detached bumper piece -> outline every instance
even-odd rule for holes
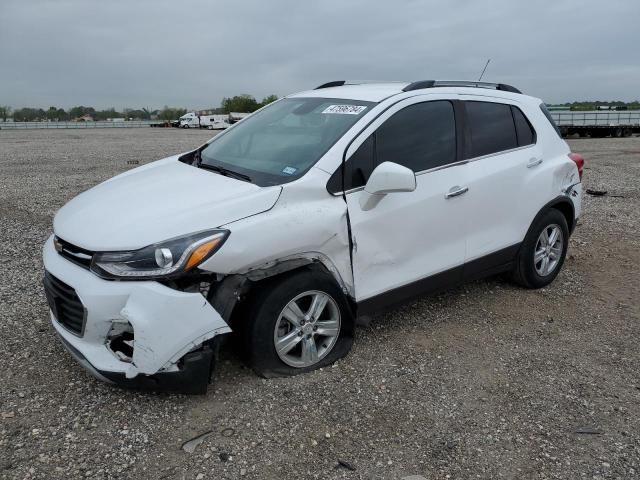
[[[221,335],[214,338],[205,346],[201,350],[189,353],[181,360],[178,371],[162,372],[151,375],[138,375],[132,378],[126,378],[125,373],[102,371],[96,369],[86,358],[83,354],[61,336],[59,337],[66,348],[77,361],[96,378],[115,384],[124,388],[155,392],[194,394],[205,394],[214,372],[217,361],[219,347],[226,335]]]
[[[214,352],[209,347],[205,347],[201,351],[189,353],[184,357],[179,372],[164,372],[151,375],[140,374],[132,378],[126,378],[124,373],[104,372],[98,372],[110,381],[124,388],[156,392],[171,392],[189,394],[205,394],[213,372],[213,364],[215,360]]]

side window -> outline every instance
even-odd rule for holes
[[[516,148],[518,144],[514,122],[509,105],[497,103],[473,101],[465,102],[467,126],[469,132],[470,144],[467,157],[472,158]]]
[[[364,186],[376,165],[386,161],[397,163],[412,169],[416,172],[456,162],[456,135],[454,109],[451,102],[443,100],[421,103],[409,106],[396,113],[384,122],[374,133],[369,136],[346,162],[344,176],[344,191]],[[342,192],[342,172],[339,168],[327,182],[327,188],[330,193]]]
[[[521,110],[517,107],[511,106],[513,117],[515,123],[518,143],[519,146],[527,146],[535,143],[536,137],[534,129]]]
[[[397,163],[407,167],[416,172],[456,162],[456,144],[454,111],[452,103],[448,101],[433,101],[411,105],[396,113],[382,124],[375,133],[376,165],[388,161]]]

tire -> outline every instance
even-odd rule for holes
[[[537,218],[531,226],[520,248],[511,277],[514,282],[525,288],[534,289],[545,287],[555,279],[562,267],[564,262],[568,245],[569,233],[566,217],[558,210],[551,208]],[[542,237],[544,231],[547,235],[559,232],[561,244],[554,240],[555,247],[546,248]],[[545,257],[548,262],[545,268]],[[541,260],[535,261],[542,256]]]
[[[255,287],[256,295],[250,299],[236,328],[240,334],[241,349],[248,364],[258,375],[267,378],[291,376],[315,370],[327,366],[348,354],[353,342],[354,321],[350,307],[343,293],[328,274],[318,269],[304,269],[283,277],[261,283]],[[297,322],[304,324],[297,327],[283,316],[285,307],[290,307],[294,301],[302,313],[309,313],[314,294],[323,300],[327,300],[324,308],[316,319],[305,317]],[[276,341],[285,337],[290,339],[286,346],[294,345],[290,350],[282,349],[280,355],[276,348]],[[337,334],[332,336],[323,336],[317,332],[323,329],[332,334],[336,324],[334,318],[337,318]],[[310,346],[312,341],[315,345],[316,362],[310,352],[314,348],[309,348],[303,353],[303,346]],[[287,317],[292,317],[292,310],[288,309]],[[286,343],[281,341],[280,347]]]
[[[623,137],[630,137],[632,134],[632,130],[629,128],[625,128],[623,131]]]
[[[612,137],[619,138],[621,138],[623,135],[623,129],[621,128],[617,128],[613,130]]]

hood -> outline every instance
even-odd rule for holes
[[[202,230],[214,228],[271,209],[278,199],[282,186],[262,187],[179,162],[175,156],[127,172],[104,182],[77,196],[58,211],[54,219],[54,232],[61,238],[80,247],[93,251],[105,251],[126,250],[141,248],[153,243]]]

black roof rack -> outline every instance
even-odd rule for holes
[[[510,85],[501,83],[493,83],[473,81],[424,80],[411,83],[402,89],[406,92],[421,89],[440,87],[461,87],[484,88],[506,91],[521,94],[522,92],[518,89]]]
[[[460,87],[483,88],[498,90],[521,94],[522,92],[518,89],[510,85],[502,83],[496,83],[473,81],[431,80],[414,81],[401,90],[405,92],[422,89],[441,87]],[[326,88],[342,86],[349,84],[346,80],[339,80],[325,83],[315,88],[316,90]]]
[[[333,81],[325,83],[315,88],[316,90],[319,89],[349,85],[355,85],[372,84],[383,83],[378,81],[372,80],[339,80],[337,81]],[[390,83],[399,83],[397,82],[387,82]],[[399,82],[402,83],[404,82]]]
[[[333,81],[325,83],[315,88],[316,89],[321,89],[325,88],[341,86],[345,85],[346,81],[347,80],[340,80],[338,81]]]

